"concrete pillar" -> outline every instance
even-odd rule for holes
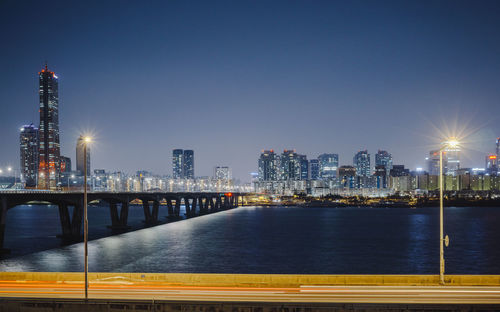
[[[123,202],[122,202],[120,214],[120,226],[123,227],[127,227],[128,218],[129,206],[129,202],[127,201]]]
[[[148,200],[144,199],[142,199],[143,208],[145,220],[146,225],[147,224],[151,223],[151,214],[149,206],[149,204]]]
[[[61,223],[62,233],[63,238],[67,238],[71,237],[71,221],[70,219],[68,205],[65,203],[60,203],[59,205],[58,203],[60,221]]]
[[[73,214],[71,222],[71,237],[74,239],[80,238],[82,231],[83,208],[83,199],[74,205]]]
[[[160,202],[156,200],[154,201],[153,202],[153,206],[152,215],[151,215],[154,221],[156,222],[158,221],[158,217]]]
[[[195,217],[197,213],[196,212],[198,198],[197,197],[193,197],[192,199],[191,210],[191,216]]]
[[[180,215],[181,198],[180,197],[176,197],[175,200],[176,201],[175,206],[174,216],[177,217],[181,216]]]
[[[169,218],[174,216],[174,210],[172,202],[172,199],[171,198],[167,198],[166,200],[167,202],[168,212],[168,216]]]
[[[120,219],[118,215],[118,211],[117,204],[116,202],[110,202],[109,204],[110,208],[110,212],[112,224],[111,226],[112,228],[116,228],[120,226]]]
[[[189,217],[191,216],[191,209],[189,201],[189,198],[188,197],[184,197],[184,202],[185,206],[186,216]]]
[[[222,209],[222,199],[221,195],[218,195],[216,196],[215,211],[218,211]]]

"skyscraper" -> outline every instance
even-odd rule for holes
[[[367,150],[363,150],[365,151],[360,151],[356,153],[353,159],[353,163],[355,168],[356,168],[356,174],[359,176],[369,176],[371,175],[370,154],[368,154]]]
[[[376,155],[375,153],[375,166],[384,166],[386,170],[386,175],[389,175],[390,171],[392,168],[393,164],[392,155],[386,151],[380,150],[379,149]]]
[[[488,173],[492,175],[497,175],[498,169],[498,162],[497,164],[498,159],[496,155],[487,155],[486,158],[485,164],[485,168]]]
[[[83,176],[84,172],[84,150],[85,140],[83,136],[81,136],[77,139],[76,150],[76,170],[80,172]],[[86,160],[87,164],[86,165],[87,172],[87,176],[90,176],[91,169],[90,162],[90,148],[87,144],[86,152],[87,150]]]
[[[27,187],[35,187],[36,185],[38,169],[38,161],[39,153],[38,149],[39,143],[39,130],[31,124],[23,126],[20,131],[20,166],[22,178],[25,182]]]
[[[183,157],[183,177],[186,179],[194,179],[195,174],[194,173],[194,151],[192,150],[184,150]]]
[[[500,156],[500,138],[499,136],[496,140],[496,152],[497,160]]]
[[[317,159],[313,159],[309,161],[309,163],[310,179],[313,180],[318,180],[320,176],[320,167],[319,160]]]
[[[318,156],[319,164],[320,168],[319,169],[319,174],[321,179],[328,179],[335,178],[337,174],[338,164],[339,159],[338,154],[322,154]]]
[[[300,180],[301,176],[301,163],[299,155],[293,150],[284,150],[281,155],[280,162],[280,180]]]
[[[274,181],[278,180],[278,171],[279,161],[277,156],[272,149],[270,150],[263,150],[260,156],[258,163],[258,181]]]
[[[194,179],[194,151],[190,150],[174,149],[173,152],[172,162],[173,178],[176,179]]]
[[[445,174],[450,175],[456,175],[458,170],[460,169],[460,148],[458,147],[449,147],[444,150],[443,154],[443,158],[446,158],[447,162],[445,167],[444,170]]]
[[[300,180],[307,180],[309,177],[309,163],[306,155],[299,155],[300,167]]]
[[[58,78],[55,73],[48,70],[47,65],[39,74],[39,100],[40,104],[39,149],[38,184],[38,188],[43,189],[55,189],[58,185],[60,177],[60,147],[59,134],[58,111]]]
[[[426,158],[427,162],[428,170],[429,175],[439,175],[440,165],[440,161],[439,150],[433,150],[429,152],[429,156],[430,157]],[[443,167],[447,166],[446,165],[446,159],[447,158],[443,157]]]
[[[172,160],[173,178],[176,179],[181,179],[184,177],[183,166],[184,161],[183,160],[183,150],[181,149],[174,149],[173,152]]]

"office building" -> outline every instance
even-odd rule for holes
[[[371,175],[370,154],[368,154],[367,150],[363,150],[365,151],[360,151],[356,153],[353,159],[353,163],[355,168],[356,168],[356,174],[359,176],[369,176]]]
[[[457,172],[460,168],[460,148],[458,147],[449,147],[444,149],[443,157],[446,158],[446,165],[444,168],[444,173],[448,175],[453,175],[453,176],[457,175]]]
[[[356,168],[352,166],[340,166],[338,169],[337,176],[341,187],[344,188],[348,188],[350,189],[355,188],[356,182],[356,174],[357,176]]]
[[[84,164],[85,158],[84,151],[86,142],[83,136],[79,136],[77,140],[76,147],[76,170],[82,175],[84,175],[85,171],[84,170]],[[90,146],[87,145],[86,152],[86,162],[87,176],[90,176],[91,169],[90,154]]]
[[[184,150],[183,155],[183,178],[186,179],[194,179],[195,175],[194,170],[194,151],[192,150]]]
[[[21,178],[25,183],[27,187],[36,187],[37,183],[38,164],[39,150],[38,152],[39,140],[39,130],[31,124],[23,126],[20,130],[20,162]]]
[[[258,163],[258,181],[274,181],[278,180],[279,171],[278,166],[279,168],[279,160],[278,156],[274,152],[274,150],[263,150],[260,156]]]
[[[71,158],[63,156],[62,157],[61,155],[60,160],[61,173],[70,173],[72,167]]]
[[[195,174],[194,173],[194,151],[190,150],[174,149],[173,152],[172,162],[173,178],[176,179],[194,179]]]
[[[183,172],[183,150],[181,149],[174,149],[173,152],[172,160],[173,178],[176,179],[181,179],[184,177]]]
[[[392,168],[393,162],[392,155],[386,151],[382,150],[378,150],[377,154],[375,154],[375,166],[384,166],[388,175],[390,171]]]
[[[312,180],[318,180],[320,176],[320,164],[318,159],[313,159],[309,161],[309,170],[310,174],[309,178]]]
[[[319,169],[319,175],[321,179],[331,179],[336,177],[337,173],[339,159],[338,154],[322,154],[318,156],[319,164],[320,168]]]
[[[231,179],[231,171],[229,167],[225,166],[216,166],[214,169],[214,179],[217,180],[224,180],[226,181]]]
[[[490,155],[486,156],[485,162],[485,166],[486,172],[492,175],[496,175],[498,171],[498,160],[497,156],[492,154],[493,155]]]
[[[301,161],[299,155],[293,150],[284,150],[280,158],[280,180],[300,180],[301,174]]]
[[[300,169],[300,180],[308,180],[309,178],[309,163],[306,155],[299,155]]]
[[[390,171],[390,176],[392,177],[409,176],[410,174],[410,173],[409,169],[405,169],[404,165],[393,165],[393,167]]]
[[[58,107],[59,103],[58,94],[58,78],[55,73],[48,70],[47,65],[39,74],[39,110],[40,116],[39,137],[38,176],[37,187],[41,189],[54,189],[58,186],[60,177],[60,143],[59,136]]]
[[[496,140],[496,154],[498,160],[500,156],[499,152],[500,154],[500,138],[499,136]]]

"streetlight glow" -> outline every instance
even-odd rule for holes
[[[445,145],[450,148],[454,148],[459,147],[460,143],[456,138],[450,138],[446,143],[445,141]]]
[[[91,137],[87,136],[84,138],[84,140],[86,143],[90,143],[92,141]]]

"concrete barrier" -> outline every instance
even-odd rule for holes
[[[94,285],[101,284],[150,284],[166,286],[201,286],[224,287],[273,287],[293,288],[308,285],[356,285],[379,286],[434,286],[439,285],[439,275],[298,275],[276,274],[203,274],[181,273],[89,273],[89,282]],[[0,281],[32,282],[37,281],[60,283],[84,283],[84,273],[46,272],[0,272]],[[500,286],[500,275],[445,275],[446,285],[453,286]]]

